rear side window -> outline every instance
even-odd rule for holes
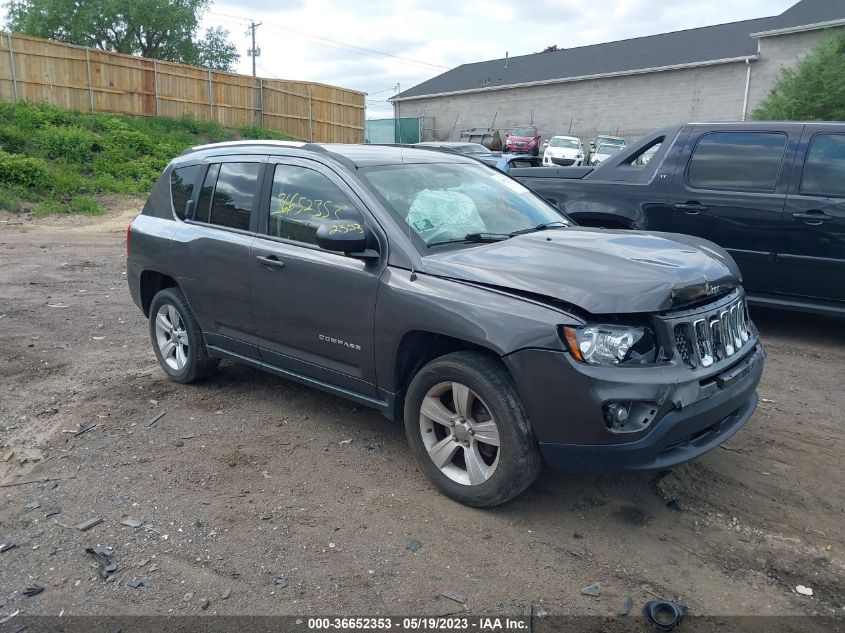
[[[845,197],[845,135],[837,134],[817,134],[812,139],[806,159],[800,187],[800,192],[804,194],[838,197]]]
[[[196,220],[224,227],[249,231],[251,215],[254,208],[256,188],[262,167],[261,163],[238,163],[234,162],[211,166],[206,176],[197,205]]]
[[[274,236],[309,244],[316,244],[316,232],[320,225],[327,221],[342,220],[363,224],[362,216],[342,191],[328,178],[315,170],[304,167],[280,164],[275,167],[269,213],[268,234]]]
[[[772,192],[775,188],[788,137],[782,133],[756,132],[716,132],[704,135],[697,144],[691,158],[688,170],[688,182],[693,188]]]
[[[183,221],[186,216],[186,208],[187,202],[192,198],[195,183],[202,165],[194,165],[175,169],[171,173],[171,193],[174,212]]]

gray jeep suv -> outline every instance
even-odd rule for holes
[[[739,273],[730,256],[710,242],[681,235],[581,228],[518,182],[467,157],[428,150],[393,147],[244,141],[191,148],[171,162],[127,233],[127,277],[133,300],[148,317],[153,348],[163,370],[175,381],[189,384],[211,374],[221,358],[241,362],[367,405],[404,424],[410,446],[423,471],[442,492],[469,506],[493,506],[513,498],[533,482],[543,463],[567,470],[657,469],[691,459],[719,445],[741,428],[755,409],[764,353],[748,315]]]

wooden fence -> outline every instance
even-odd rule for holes
[[[176,118],[188,114],[199,120],[213,120],[227,127],[254,125],[282,131],[294,138],[319,142],[360,143],[364,141],[365,93],[319,83],[260,78],[217,71],[181,64],[109,52],[0,31],[0,100],[45,102],[67,109],[130,115]]]

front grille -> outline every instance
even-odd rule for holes
[[[684,364],[692,370],[698,367],[707,368],[717,362],[731,357],[738,353],[751,336],[746,302],[742,296],[726,305],[700,312],[681,320],[675,321],[673,332],[675,348]]]
[[[561,166],[569,166],[574,165],[575,159],[563,158],[558,158],[552,157],[551,159],[554,164]]]

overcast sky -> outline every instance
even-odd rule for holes
[[[461,64],[504,57],[506,50],[512,56],[538,52],[552,43],[567,48],[702,26],[779,14],[798,0],[714,0],[686,2],[667,0],[532,0],[525,2],[502,0],[284,0],[273,4],[262,0],[216,0],[203,24],[228,27],[241,55],[239,71],[251,74],[251,59],[245,55],[250,43],[245,31],[251,19],[263,23],[256,31],[261,54],[257,61],[259,76],[312,80],[367,92],[368,118],[391,116],[392,110],[386,99],[394,94],[398,82],[403,90]]]

